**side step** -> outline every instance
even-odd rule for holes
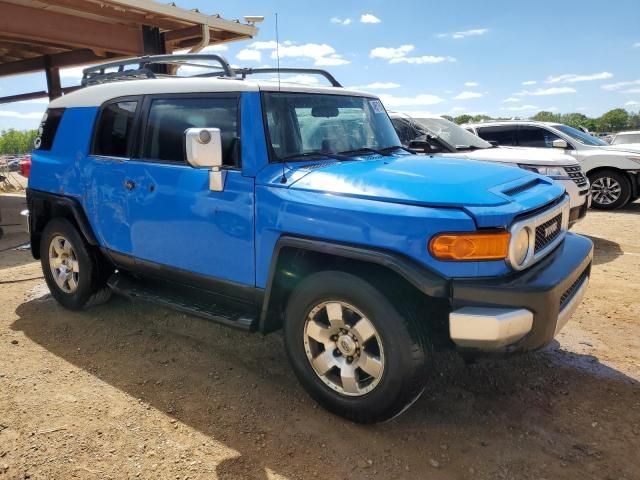
[[[239,329],[252,331],[257,329],[258,319],[258,310],[247,306],[231,306],[227,303],[221,303],[220,297],[205,291],[187,286],[145,278],[139,279],[121,272],[116,272],[108,279],[108,286],[116,293],[132,299],[137,299],[153,303]]]

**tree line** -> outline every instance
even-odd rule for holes
[[[616,108],[605,113],[601,116],[596,118],[592,118],[578,112],[562,114],[546,111],[541,111],[531,117],[531,120],[566,124],[575,128],[583,127],[587,129],[591,132],[610,132],[612,133],[624,130],[640,129],[640,112],[630,112],[622,108]],[[469,115],[465,114],[454,118],[446,116],[444,117],[458,124],[469,123],[478,123],[484,121],[509,119],[513,117],[503,118],[496,118],[485,115]]]
[[[20,130],[10,129],[6,130],[0,131],[0,154],[11,155],[17,155],[29,153],[32,150],[37,133],[36,129],[22,131]]]

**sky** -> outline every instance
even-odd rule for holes
[[[429,113],[457,116],[464,113],[527,117],[541,110],[560,112],[580,112],[590,116],[598,116],[613,108],[622,107],[632,111],[640,110],[640,4],[637,0],[618,0],[610,4],[591,0],[576,0],[524,2],[495,0],[401,1],[376,0],[311,2],[286,0],[215,2],[200,0],[174,0],[178,6],[221,16],[226,19],[241,19],[246,15],[263,15],[265,19],[256,38],[210,49],[225,56],[231,64],[245,66],[276,66],[275,16],[278,12],[280,66],[285,67],[311,67],[328,69],[345,87],[356,87],[379,95],[388,109],[416,114]],[[36,128],[48,102],[44,99],[0,105],[0,130]],[[31,74],[0,79],[0,96],[47,89],[43,74]],[[62,70],[62,86],[78,85],[81,68]],[[303,77],[297,80],[311,82],[319,79]]]

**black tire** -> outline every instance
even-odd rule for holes
[[[64,218],[54,218],[46,226],[43,231],[40,246],[41,265],[46,282],[53,297],[66,308],[73,310],[79,310],[91,307],[107,301],[111,295],[111,290],[106,284],[109,275],[113,272],[113,268],[108,264],[98,251],[90,246],[72,223]],[[79,267],[77,286],[73,292],[68,292],[62,289],[56,282],[50,263],[49,251],[52,241],[57,237],[63,237],[71,244]]]
[[[288,356],[297,378],[311,397],[329,411],[358,423],[370,423],[388,420],[401,413],[413,403],[423,392],[430,349],[418,322],[408,314],[402,316],[394,304],[371,284],[359,277],[339,271],[326,271],[311,275],[300,283],[291,294],[287,304],[284,329],[284,336]],[[377,384],[372,390],[359,396],[348,396],[331,388],[320,377],[311,365],[303,340],[307,318],[314,308],[322,303],[337,301],[349,304],[364,314],[376,329],[384,350],[384,367]]]
[[[631,197],[632,190],[629,180],[625,174],[621,172],[613,170],[601,170],[589,175],[588,175],[592,188],[592,207],[596,209],[607,210],[614,210],[620,208],[628,203]],[[599,194],[600,188],[607,188],[608,183],[619,185],[619,194],[613,193],[617,190],[612,190],[612,195],[618,195],[614,201],[610,201],[612,197],[608,194],[604,195]]]

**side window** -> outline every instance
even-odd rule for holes
[[[510,146],[515,144],[515,137],[516,125],[505,125],[503,126],[497,126],[477,127],[477,135],[487,141],[493,141],[500,145]]]
[[[533,126],[520,126],[518,133],[518,145],[522,147],[553,148],[552,142],[560,137],[545,129]]]
[[[118,157],[129,157],[129,144],[138,101],[122,101],[108,104],[103,109],[97,127],[96,135],[94,143],[93,154],[100,155]]]
[[[143,158],[167,162],[186,163],[186,157],[184,145],[184,132],[189,128],[219,128],[221,132],[223,155],[223,164],[231,166],[238,164],[236,151],[238,144],[238,97],[210,98],[203,98],[188,98],[156,99],[152,101],[149,110],[144,143]]]
[[[63,115],[65,108],[55,108],[53,109],[48,109],[44,115],[39,128],[37,136],[34,141],[34,149],[39,150],[51,150],[55,136]]]

